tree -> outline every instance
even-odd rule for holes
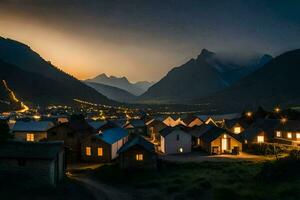
[[[10,134],[10,130],[6,120],[0,120],[0,142],[3,142],[13,138],[12,134]]]

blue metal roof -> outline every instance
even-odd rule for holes
[[[111,128],[113,129],[109,129],[100,134],[96,134],[98,135],[96,137],[100,139],[109,144],[112,144],[125,137],[129,135],[128,131],[122,128]]]

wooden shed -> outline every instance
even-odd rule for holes
[[[154,145],[141,136],[137,136],[131,140],[124,145],[118,152],[119,156],[118,161],[119,164],[122,169],[156,169],[157,167],[157,156]]]

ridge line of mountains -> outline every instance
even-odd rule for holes
[[[1,80],[5,80],[19,98],[24,102],[35,105],[64,104],[72,104],[75,98],[95,103],[106,104],[117,104],[121,102],[142,104],[149,103],[179,104],[206,105],[205,109],[214,110],[239,111],[246,107],[261,105],[269,106],[280,105],[300,105],[300,88],[297,83],[297,76],[300,64],[300,49],[287,52],[274,58],[267,54],[256,57],[242,64],[237,64],[235,60],[231,61],[223,59],[216,54],[205,49],[202,50],[198,57],[170,70],[158,83],[145,82],[130,83],[126,77],[120,78],[101,74],[92,79],[81,81],[64,72],[42,58],[28,46],[13,40],[0,37],[0,54]],[[3,102],[7,102],[7,93],[0,83],[0,108]]]

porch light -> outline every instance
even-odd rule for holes
[[[183,148],[179,148],[179,152],[182,153],[183,152]]]

